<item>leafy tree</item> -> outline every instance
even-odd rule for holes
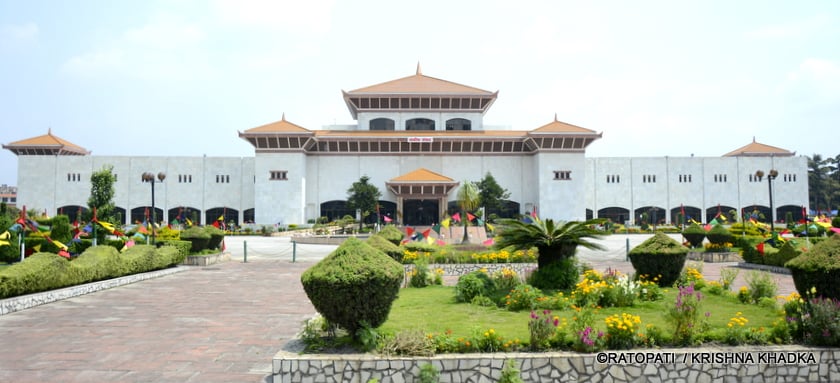
[[[113,200],[114,194],[114,189],[113,185],[115,181],[115,177],[113,173],[113,167],[109,165],[104,167],[100,170],[95,172],[91,175],[91,193],[87,203],[92,212],[95,207],[97,211],[97,219],[104,221],[111,221],[115,207]]]
[[[479,205],[479,194],[475,184],[471,182],[465,181],[462,185],[457,194],[457,201],[461,211],[462,220],[464,227],[464,235],[461,243],[469,243],[469,239],[467,229],[469,222],[466,213],[475,210]]]
[[[361,210],[361,220],[359,224],[360,229],[365,218],[375,211],[379,199],[382,195],[378,188],[375,185],[368,183],[370,179],[367,175],[360,177],[359,181],[353,183],[351,187],[347,190],[348,196],[347,206],[351,209],[357,209]]]
[[[828,160],[826,160],[819,154],[815,154],[808,158],[808,166],[809,198],[812,208],[818,210],[825,210],[829,209],[828,202],[831,193],[830,184],[828,176],[829,171]]]
[[[497,211],[501,209],[503,200],[507,200],[510,196],[510,192],[499,185],[491,173],[488,172],[482,180],[476,183],[476,186],[478,190],[480,205],[485,207],[486,211]]]

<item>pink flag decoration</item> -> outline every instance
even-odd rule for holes
[[[390,217],[386,216],[385,215],[383,219],[384,221],[384,222],[388,223],[392,222],[392,219]]]
[[[457,222],[461,222],[461,219],[459,211],[458,213],[454,214],[451,218],[455,221]]]

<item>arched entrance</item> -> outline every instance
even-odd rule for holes
[[[404,211],[408,213],[404,215],[404,222],[406,225],[421,226],[425,226],[432,225],[440,221],[439,212],[439,201],[432,199],[408,199],[404,201]]]
[[[439,222],[444,213],[448,193],[459,184],[450,178],[433,172],[423,168],[419,169],[392,179],[386,183],[387,188],[397,197],[396,210],[397,215],[400,219],[400,223],[407,225],[429,225]]]

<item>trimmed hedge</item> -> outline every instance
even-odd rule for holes
[[[83,254],[71,261],[54,253],[36,253],[22,261],[0,270],[0,298],[4,298],[44,291],[127,275],[165,268],[175,264],[181,257],[177,248],[173,246],[164,246],[159,249],[149,245],[137,245],[128,249],[122,254],[118,253],[114,247],[104,245],[88,248]]]
[[[398,262],[402,262],[403,254],[403,250],[398,246],[379,234],[369,237],[365,242],[367,244],[383,252]]]
[[[404,271],[403,266],[380,251],[351,236],[334,251],[325,258],[302,274],[301,279],[305,292],[314,306],[328,321],[345,329],[355,337],[358,329],[364,326],[379,327],[387,318],[393,302],[397,297],[403,278]]]
[[[812,287],[816,289],[816,295],[829,298],[840,299],[840,283],[836,282],[840,279],[840,236],[833,236],[829,239],[821,242],[812,247],[810,251],[805,252],[789,261],[784,266],[791,270],[796,290],[803,296],[809,296]]]
[[[0,270],[0,298],[4,298],[49,290],[67,286],[69,278],[67,272],[70,262],[65,258],[53,253],[36,253],[22,261]]]
[[[646,276],[648,280],[652,280],[658,276],[657,282],[660,286],[665,287],[671,286],[679,277],[686,260],[689,249],[683,246],[678,242],[664,234],[657,232],[656,234],[631,250],[629,253],[629,257],[638,277]]]
[[[176,240],[168,240],[166,241],[158,241],[159,247],[166,246],[170,246],[176,248],[178,251],[178,257],[173,264],[179,264],[183,262],[190,253],[190,250],[192,246],[192,241]]]
[[[197,253],[207,248],[209,242],[211,238],[211,234],[201,227],[197,227],[193,226],[181,232],[180,236],[181,240],[186,241],[190,241],[192,245],[190,251],[192,253]]]
[[[710,243],[720,245],[727,243],[733,243],[734,237],[731,232],[722,225],[717,224],[705,234]]]
[[[682,234],[694,249],[695,248],[702,246],[702,243],[706,236],[706,231],[701,226],[696,223],[694,223],[687,227],[683,230]]]
[[[205,232],[207,232],[210,236],[206,249],[215,249],[219,248],[221,243],[224,238],[225,233],[220,229],[210,225],[204,227]]]
[[[402,231],[395,226],[391,225],[387,225],[381,229],[377,234],[395,245],[400,245],[405,235]]]

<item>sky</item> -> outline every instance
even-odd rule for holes
[[[834,1],[462,1],[200,0],[139,1],[81,0],[74,1],[0,0],[0,144],[52,133],[97,155],[212,156],[253,157],[253,148],[236,133],[283,118],[314,131],[330,124],[355,124],[340,93],[415,74],[419,62],[425,75],[500,93],[484,119],[485,124],[520,130],[533,130],[555,119],[604,133],[588,148],[587,157],[647,156],[720,156],[755,140],[809,156],[834,157],[840,153],[840,2]],[[0,150],[0,184],[17,185],[17,157],[8,150]]]

